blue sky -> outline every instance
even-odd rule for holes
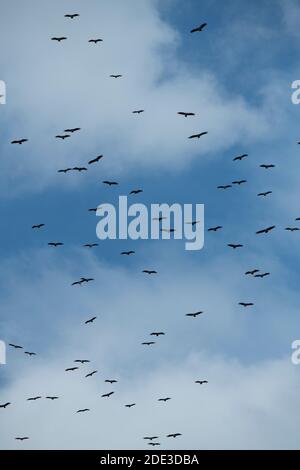
[[[1,230],[0,338],[37,352],[34,358],[26,358],[21,351],[8,350],[7,364],[0,369],[0,402],[11,401],[12,405],[0,414],[0,448],[16,448],[14,437],[20,434],[31,435],[25,448],[145,448],[142,436],[151,433],[161,436],[161,448],[298,448],[294,420],[300,410],[296,393],[300,371],[290,362],[291,342],[298,337],[299,234],[284,231],[300,217],[298,173],[299,169],[298,126],[299,107],[291,104],[291,83],[299,77],[299,1],[247,1],[144,0],[72,2],[72,9],[81,17],[70,22],[63,15],[71,12],[69,2],[54,1],[48,4],[30,0],[25,6],[16,0],[1,4],[0,38],[6,45],[0,58],[0,78],[7,83],[7,104],[0,107],[1,142],[0,211],[3,222]],[[222,224],[222,232],[205,234],[205,248],[198,252],[185,252],[183,241],[104,241],[91,251],[81,245],[96,241],[96,216],[87,210],[107,201],[116,204],[119,195],[141,187],[144,193],[131,198],[135,203],[205,203],[205,228]],[[86,383],[84,367],[71,377],[63,371],[79,356],[87,357],[98,374]],[[59,168],[82,165],[100,153],[105,157],[85,174],[57,174]],[[154,348],[145,351],[140,344],[155,329],[167,332]],[[108,390],[104,378],[119,377],[115,395],[108,403],[98,396]],[[62,398],[51,407],[44,399],[29,406],[25,399],[32,394],[45,396],[54,393]],[[83,129],[66,142],[57,141],[54,136],[71,126]],[[243,275],[251,267],[272,273],[267,279],[256,279]],[[95,277],[95,283],[77,289],[69,285],[83,275]],[[245,178],[248,183],[222,192],[216,186]],[[255,236],[256,230],[275,224],[277,229],[266,237]],[[173,397],[163,410],[157,407],[157,398],[165,394]],[[208,130],[208,135],[196,142],[186,139],[191,133]],[[209,24],[202,33],[190,35],[190,29],[205,21]],[[195,320],[184,317],[186,312],[204,310],[204,316]],[[106,188],[101,181],[113,178],[120,182],[118,188]],[[145,268],[157,269],[158,277],[145,278],[141,272]],[[195,111],[196,117],[186,119],[176,115],[179,110]],[[85,406],[92,408],[90,415],[77,417],[74,411]],[[60,45],[49,40],[54,35],[66,35],[69,39]],[[164,436],[170,432],[182,432],[182,438],[169,442]],[[195,379],[208,378],[207,388],[195,389]],[[54,251],[46,244],[56,239],[66,244]],[[11,139],[28,137],[26,145],[11,146]],[[103,43],[94,47],[87,43],[91,37],[103,37]],[[240,309],[239,301],[254,301],[254,309]],[[95,314],[99,318],[89,330],[83,322]],[[134,249],[137,253],[131,258],[119,256],[124,249]],[[137,402],[136,408],[123,411],[126,400]],[[244,243],[243,249],[232,251],[227,243]],[[258,166],[263,163],[274,163],[276,168],[266,171]],[[241,162],[233,162],[233,157],[245,153],[250,156]],[[31,231],[32,224],[46,223],[42,231]],[[257,198],[257,192],[273,190],[268,198]],[[123,73],[122,80],[109,79],[110,73]],[[132,115],[132,109],[146,109],[143,115]],[[98,429],[99,415],[103,425]]]

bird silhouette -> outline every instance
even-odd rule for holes
[[[61,42],[68,39],[66,38],[68,37],[52,37],[51,40],[54,41]]]
[[[259,270],[258,269],[254,269],[252,270],[250,272],[250,270],[245,273],[245,275],[253,275],[259,272]]]
[[[248,157],[248,154],[243,154],[238,156],[237,155],[234,159],[233,157],[233,161],[241,161],[245,158]]]
[[[164,332],[152,332],[150,335],[158,337],[162,335],[166,335],[165,334]]]
[[[129,403],[131,404],[126,404],[125,406],[126,408],[130,408],[137,405],[135,404],[137,403]]]
[[[23,347],[21,346],[10,343],[9,342],[9,346],[13,347],[15,349],[23,349]]]
[[[197,380],[194,382],[201,385],[206,384],[209,382],[206,380]]]
[[[66,129],[63,131],[68,134],[70,133],[74,133],[81,130],[81,128],[77,127],[76,128],[72,128]]]
[[[141,189],[137,189],[135,190],[131,190],[129,194],[138,194],[143,192],[143,190]]]
[[[34,225],[33,224],[32,229],[39,229],[45,226],[45,224],[44,223],[41,223],[39,224]]]
[[[239,302],[239,306],[240,305],[246,308],[247,307],[254,306],[254,303],[250,302]]]
[[[276,226],[274,225],[272,226],[270,226],[266,228],[260,230],[255,233],[257,234],[267,234],[273,230]]]
[[[193,33],[198,32],[202,32],[203,30],[207,25],[207,23],[203,23],[197,27],[194,28],[189,32]]]
[[[223,228],[222,226],[215,226],[217,227],[212,227],[207,230],[210,232],[212,231],[215,232]]]
[[[99,371],[95,370],[91,372],[86,375],[85,378],[91,377]]]
[[[122,75],[120,74],[111,74],[110,77],[113,78],[117,79],[118,78],[122,77]]]
[[[67,169],[62,169],[58,170],[58,173],[66,173],[73,170],[71,169],[73,168],[65,168]]]
[[[239,244],[234,244],[230,243],[232,244],[227,244],[227,246],[232,248],[235,249],[243,247],[245,245]]]
[[[49,242],[48,245],[54,247],[62,246],[65,244],[61,242]]]
[[[172,399],[170,398],[172,397],[167,397],[163,398],[159,398],[158,401],[162,402],[166,402]]]
[[[204,132],[202,132],[197,134],[193,134],[188,137],[189,139],[193,139],[198,138],[198,139],[203,136],[209,133],[206,131]]]
[[[86,363],[90,363],[90,360],[82,359],[77,359],[73,361],[76,363],[84,364]]]
[[[59,397],[57,396],[46,396],[45,398],[50,400],[53,401],[59,399]]]
[[[140,110],[135,110],[131,112],[134,114],[140,114],[144,112],[144,110],[142,109],[138,109]]]
[[[183,112],[181,111],[176,113],[179,115],[181,115],[185,117],[194,116],[195,116],[195,113],[191,112]]]
[[[57,139],[64,140],[71,137],[70,136],[69,134],[64,134],[66,135],[56,135],[55,138]]]
[[[217,186],[217,189],[223,189],[225,190],[231,188],[232,186],[231,184],[227,184],[225,185],[221,185]]]
[[[78,367],[72,367],[65,369],[66,372],[78,370],[80,368]]]
[[[129,256],[136,253],[134,252],[136,251],[131,250],[129,251],[124,251],[119,254]]]
[[[78,171],[80,173],[84,171],[88,171],[86,167],[73,167],[72,170],[74,171]]]
[[[257,196],[261,196],[265,197],[270,194],[272,194],[272,191],[265,191],[267,192],[262,192],[257,194]]]
[[[34,396],[36,397],[31,397],[26,400],[28,401],[34,401],[38,400],[42,398],[41,396]]]
[[[140,344],[148,346],[155,344],[155,342],[151,341],[147,342],[143,342]]]
[[[257,274],[253,277],[259,278],[263,278],[269,276],[270,274],[269,272],[265,272],[267,273]]]
[[[76,411],[76,413],[82,413],[90,411],[90,409],[86,408],[82,409],[78,409],[80,410]]]
[[[150,275],[153,274],[157,274],[157,271],[153,270],[143,270],[142,272]]]
[[[99,243],[89,243],[82,246],[90,248],[92,248],[100,245],[97,244]]]
[[[28,142],[28,139],[22,138],[24,139],[14,140],[10,143],[13,144],[23,145],[21,144]]]
[[[145,440],[149,440],[152,441],[152,440],[160,438],[157,436],[146,436],[142,438]]]
[[[107,397],[108,398],[114,394],[116,392],[111,391],[113,392],[106,393],[100,396],[103,397]]]
[[[299,227],[286,227],[285,230],[288,231],[292,232],[297,231],[299,231],[300,229]]]
[[[93,317],[90,319],[86,321],[85,320],[85,324],[93,323],[96,319],[98,317],[94,316],[96,317]]]
[[[103,157],[103,155],[100,155],[96,157],[88,162],[89,165],[91,165],[91,164],[99,162]]]
[[[22,441],[28,440],[30,438],[26,436],[24,437],[16,437],[15,440]]]
[[[104,183],[102,184],[105,184],[109,186],[118,185],[118,182],[113,181],[109,181],[107,180],[102,182]]]
[[[192,313],[188,313],[185,315],[189,317],[193,317],[195,318],[200,315],[204,313],[203,311],[200,311]]]
[[[232,184],[239,185],[243,184],[247,182],[247,180],[235,180],[237,181],[233,181]]]
[[[5,403],[0,405],[0,408],[6,409],[10,404],[11,406],[11,402],[7,402]]]
[[[169,434],[165,437],[169,438],[171,437],[174,438],[175,438],[182,435],[181,433],[171,433],[173,434]]]
[[[112,384],[117,383],[117,380],[113,379],[106,379],[105,382],[108,383]]]
[[[34,356],[37,354],[34,352],[30,352],[26,351],[23,353],[29,356]]]
[[[270,169],[275,167],[275,165],[273,164],[261,164],[260,167],[266,169]]]
[[[79,14],[65,14],[64,17],[71,19],[73,19],[80,16]]]
[[[103,42],[103,39],[99,38],[95,39],[91,39],[87,42],[91,43],[98,44],[96,43]]]

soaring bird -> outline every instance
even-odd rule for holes
[[[246,308],[247,307],[254,306],[254,303],[250,302],[239,302],[239,306],[240,305]]]
[[[57,396],[46,396],[45,398],[50,400],[53,401],[59,399],[59,397]]]
[[[67,40],[67,37],[52,37],[51,40],[59,42],[66,40]]]
[[[43,223],[39,224],[37,224],[32,226],[32,229],[39,229],[45,226],[45,224]]]
[[[80,368],[78,367],[72,367],[65,369],[66,372],[78,370]]]
[[[82,277],[81,280],[82,283],[88,283],[94,281],[94,278],[88,278]]]
[[[121,252],[121,255],[124,255],[129,256],[136,253],[134,252],[136,251],[131,250],[129,251],[125,251]]]
[[[165,334],[164,332],[152,332],[150,335],[158,337],[162,335],[166,335]]]
[[[85,167],[73,167],[72,170],[74,171],[78,171],[80,173],[83,171],[87,171],[87,168]]]
[[[193,139],[198,138],[198,139],[203,136],[209,133],[206,131],[205,132],[197,133],[199,134],[194,134],[188,137],[189,139]]]
[[[81,413],[90,411],[90,409],[86,408],[84,409],[80,409],[75,413]]]
[[[113,392],[106,393],[100,396],[103,397],[107,397],[108,398],[114,394],[116,392],[111,391]]]
[[[224,189],[225,190],[230,188],[233,186],[230,184],[226,184],[228,185],[220,185],[216,188],[219,189]]]
[[[107,180],[103,181],[103,184],[105,184],[109,186],[116,185],[118,185],[118,182],[114,181],[110,181]]]
[[[247,154],[243,154],[234,158],[233,157],[233,161],[241,161],[249,155]]]
[[[103,155],[100,155],[96,157],[88,162],[89,165],[95,163],[99,162],[103,157]]]
[[[202,23],[202,24],[197,27],[196,27],[189,32],[193,33],[198,32],[202,32],[203,30],[207,25],[207,23]]]
[[[144,110],[142,109],[138,109],[140,110],[135,110],[131,112],[134,114],[140,114],[144,112]]]
[[[285,230],[288,231],[292,232],[297,231],[299,231],[300,229],[299,227],[286,227]]]
[[[169,233],[173,233],[177,230],[176,229],[172,228],[161,228],[160,231],[163,232]]]
[[[157,271],[153,270],[143,270],[142,272],[150,275],[153,274],[157,274]]]
[[[212,227],[208,229],[209,232],[212,231],[216,232],[217,231],[223,228],[221,227],[223,226],[215,226],[217,227]]]
[[[22,441],[28,440],[30,438],[26,436],[24,437],[16,437],[15,440]]]
[[[157,400],[161,402],[166,402],[172,399],[170,398],[172,397],[164,397],[166,398],[161,398]]]
[[[122,75],[120,74],[111,74],[110,77],[113,78],[117,78],[115,79],[122,77]]]
[[[92,248],[100,245],[97,244],[99,243],[89,243],[82,246],[90,248]]]
[[[259,269],[255,269],[251,270],[250,272],[250,270],[245,273],[245,275],[254,275],[259,272]]]
[[[108,383],[112,384],[117,383],[117,380],[113,379],[106,379],[105,382]]]
[[[99,38],[95,39],[91,39],[87,42],[91,43],[98,44],[96,43],[103,42],[103,39]]]
[[[255,233],[257,234],[267,234],[273,230],[276,226],[274,225],[275,226],[270,226],[266,228],[260,230]]]
[[[26,400],[28,401],[34,401],[38,400],[42,398],[41,396],[34,396],[36,397],[31,397]]]
[[[91,372],[86,375],[85,378],[91,377],[99,371],[95,370]]]
[[[151,341],[147,342],[143,342],[140,344],[149,346],[155,344],[155,342]]]
[[[66,129],[63,131],[66,133],[73,133],[81,130],[81,128],[77,127],[76,128],[72,128]]]
[[[191,112],[183,112],[181,111],[176,114],[181,115],[185,117],[191,116],[195,116],[195,113]]]
[[[262,192],[257,194],[257,196],[262,196],[266,197],[267,195],[272,194],[272,191],[265,191],[267,192]]]
[[[58,173],[66,173],[72,170],[72,168],[65,168],[67,169],[62,169],[58,170]]]
[[[98,317],[94,316],[96,317],[93,317],[90,319],[86,321],[85,320],[85,324],[93,323],[96,319]]]
[[[160,443],[156,442],[149,442],[148,445],[155,446],[160,446]]]
[[[195,318],[201,314],[205,313],[202,311],[197,311],[199,312],[187,313],[186,316],[193,317]]]
[[[232,184],[240,185],[247,182],[247,180],[235,180],[237,181],[233,181]]]
[[[68,134],[64,134],[66,135],[56,135],[55,138],[58,139],[64,140],[70,137],[70,135]]]
[[[232,248],[235,249],[243,247],[245,245],[239,244],[228,244],[227,246]]]
[[[129,194],[138,194],[143,192],[143,190],[141,189],[134,189],[136,190],[131,190]]]
[[[6,402],[6,403],[0,405],[0,408],[5,408],[3,409],[8,408],[6,407],[12,404],[10,402]]]
[[[80,359],[74,360],[75,363],[85,364],[86,363],[90,363],[90,360],[82,359],[84,360]]]
[[[261,164],[260,167],[266,169],[270,169],[275,167],[275,165],[273,164]]]
[[[26,351],[23,353],[29,356],[34,356],[37,354],[34,352],[30,352]]]
[[[197,380],[194,382],[201,385],[206,384],[209,382],[206,380]]]
[[[51,246],[55,247],[62,246],[65,244],[61,242],[49,242],[48,245]]]
[[[146,436],[142,438],[145,440],[149,440],[152,441],[152,440],[160,438],[157,436]]]
[[[79,14],[65,14],[64,17],[68,18],[73,19],[80,16]]]
[[[155,217],[151,220],[162,222],[161,221],[166,219],[168,217],[160,216],[159,217]]]
[[[270,273],[269,272],[265,272],[267,273],[257,274],[253,277],[259,278],[263,278],[270,275]]]
[[[16,144],[21,145],[26,142],[28,142],[28,139],[26,139],[22,138],[24,139],[14,140],[10,143],[12,144]]]
[[[125,406],[126,408],[130,408],[137,405],[135,404],[137,403],[133,403],[129,404],[126,404]]]
[[[171,437],[175,438],[182,435],[181,433],[171,433],[173,434],[168,434],[166,437],[170,438]]]
[[[192,220],[194,221],[186,222],[187,225],[191,225],[194,226],[201,222],[200,220]]]
[[[9,346],[13,347],[15,349],[23,349],[23,347],[21,346],[10,343],[9,342]]]

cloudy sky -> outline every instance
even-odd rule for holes
[[[291,83],[299,78],[299,39],[300,3],[295,0],[229,0],[225,3],[220,0],[42,0],[0,0],[0,39],[1,43],[0,78],[7,86],[6,105],[0,106],[0,196],[1,226],[0,339],[38,354],[28,358],[22,350],[7,349],[7,365],[0,366],[0,403],[12,402],[9,407],[0,410],[0,449],[147,449],[143,436],[157,435],[162,449],[263,449],[299,448],[298,435],[300,368],[291,363],[291,342],[299,337],[299,233],[285,231],[299,216],[299,107],[291,103]],[[87,210],[107,202],[117,205],[118,195],[126,195],[134,188],[143,188],[143,193],[132,197],[134,203],[205,203],[205,246],[200,252],[185,251],[183,240],[98,241],[96,235],[97,217]],[[88,161],[103,153],[104,159],[81,174],[56,172],[63,167],[86,166]],[[141,345],[153,330],[166,332],[150,348]],[[82,130],[63,142],[54,137],[72,126]],[[73,373],[64,372],[78,358],[92,361]],[[248,183],[222,191],[216,187],[238,179],[246,179]],[[262,279],[244,275],[247,270],[257,268],[272,275]],[[60,400],[28,402],[28,397],[58,395]],[[277,228],[267,236],[256,236],[255,231],[274,224]],[[84,275],[96,281],[80,287],[70,285]],[[206,21],[208,25],[202,33],[190,34],[190,29]],[[21,146],[10,145],[11,140],[28,137],[29,141]],[[120,186],[108,188],[101,183],[107,179],[117,180]],[[188,140],[189,135],[208,130],[203,139]],[[177,111],[193,111],[197,116],[184,119]],[[61,240],[65,245],[54,250],[46,243]],[[142,269],[157,269],[157,276],[143,276]],[[194,320],[184,314],[201,310],[205,313]],[[35,222],[47,224],[40,232],[30,229]],[[91,251],[81,245],[96,241],[100,245]],[[49,40],[54,36],[66,36],[69,40],[59,43]],[[67,13],[80,13],[80,17],[71,21],[63,16]],[[119,252],[134,249],[136,255],[124,258]],[[245,247],[232,251],[227,243],[241,243]],[[220,225],[224,228],[216,233],[206,232],[209,227]],[[259,167],[265,162],[277,165],[271,171]],[[104,42],[95,45],[87,43],[90,38],[102,38]],[[253,308],[243,309],[238,302],[254,302]],[[183,436],[170,440],[165,436],[178,431]],[[14,440],[16,436],[30,436],[23,444]],[[248,154],[244,161],[233,162],[234,156]],[[273,191],[267,198],[257,197],[258,192]],[[194,381],[205,378],[209,383],[200,387]],[[85,325],[86,319],[97,316],[95,324]],[[132,115],[133,109],[145,109],[144,114]],[[157,400],[168,395],[172,399],[164,404]],[[99,370],[95,377],[84,378],[92,370]],[[104,399],[101,395],[114,390],[112,398]],[[90,408],[90,413],[75,414],[81,408]],[[105,379],[118,379],[115,385],[105,384]],[[109,74],[124,75],[116,81]],[[129,410],[125,403],[137,403]]]

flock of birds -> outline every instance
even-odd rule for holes
[[[87,162],[86,166],[77,166],[58,169],[58,173],[80,172],[86,172],[93,165],[97,164],[104,158],[103,155],[98,155]],[[80,367],[91,363],[90,359],[74,359],[74,366],[66,367],[65,373],[73,373],[79,370]],[[70,138],[73,134],[81,131],[80,127],[67,128],[61,133],[55,136],[56,139],[64,141]],[[258,268],[252,269],[252,268],[245,272],[245,276],[251,276],[262,279],[270,275],[270,272],[261,272]],[[217,188],[221,190],[228,190],[234,186],[239,186],[248,182],[244,178],[220,185]],[[35,357],[36,353],[25,349],[21,345],[10,343],[9,346],[13,349],[22,351],[29,357]],[[73,282],[71,286],[82,286],[94,281],[94,278],[88,277],[83,277]],[[150,446],[160,446],[159,436],[143,436]],[[277,227],[273,225],[267,227],[261,228],[255,233],[258,235],[267,235]],[[189,32],[193,33],[201,33],[206,27],[208,23],[203,23]],[[178,115],[187,118],[191,118],[196,115],[194,112],[182,111],[178,111]],[[14,145],[22,145],[28,142],[28,138],[21,138],[10,141]],[[188,136],[189,139],[199,139],[205,136],[207,132],[203,131]],[[65,244],[61,241],[49,241],[48,246],[55,248],[59,248]],[[241,301],[237,304],[244,308],[248,308],[254,306],[253,301]],[[205,312],[197,311],[184,314],[188,317],[195,319]],[[161,331],[153,331],[149,335],[157,339],[167,333]],[[87,406],[73,411],[77,414],[82,414],[92,411]],[[241,162],[247,158],[248,154],[241,154],[232,159],[235,162]],[[271,170],[275,168],[275,165],[271,163],[264,163],[259,166],[266,170]],[[33,230],[41,230],[45,228],[46,223],[35,223],[32,227]],[[143,269],[141,272],[147,275],[158,275],[157,271],[153,269]],[[235,250],[243,247],[244,245],[240,243],[228,243],[228,247]],[[257,197],[266,197],[272,194],[271,189],[257,193]],[[85,326],[92,325],[97,319],[96,315],[84,321]],[[52,41],[60,43],[68,39],[64,36],[51,37]],[[107,186],[117,186],[119,183],[113,180],[104,180],[103,184]],[[149,347],[153,346],[157,342],[152,340],[144,340],[141,345]],[[84,375],[86,379],[91,378],[97,374],[98,370],[94,369]],[[220,225],[208,228],[208,232],[218,232],[224,228]],[[27,402],[35,402],[42,399],[42,396],[38,395],[27,398]],[[110,399],[116,392],[112,390],[107,393],[102,394],[100,397]],[[180,432],[171,432],[165,437],[170,438],[176,438],[182,435]],[[77,14],[66,14],[64,17],[73,21],[81,15]],[[123,256],[131,256],[135,254],[135,250],[129,250],[119,253]],[[91,38],[88,42],[96,45],[104,40],[100,38]],[[116,384],[118,380],[114,378],[107,378],[104,382],[110,385]],[[157,398],[159,402],[166,403],[173,398],[168,396]],[[291,232],[300,230],[299,226],[289,226],[284,229]],[[144,191],[140,188],[132,190],[129,194],[134,195],[138,195]],[[90,249],[98,246],[98,243],[85,243],[83,246]],[[5,410],[13,404],[10,402],[0,404],[0,409]],[[194,382],[202,386],[209,382],[205,379],[199,379]],[[51,401],[59,400],[60,396],[45,396],[44,398]],[[18,441],[25,441],[29,439],[29,436],[18,436],[14,438]],[[143,109],[137,109],[132,111],[133,114],[140,115],[146,111]],[[128,409],[136,406],[135,402],[123,404]],[[176,229],[162,227],[160,231],[174,232]],[[110,77],[116,79],[122,78],[122,74],[111,74]],[[159,223],[163,222],[165,218],[161,217],[154,219]],[[200,223],[196,219],[188,223],[194,225]],[[89,212],[96,212],[98,208],[89,208]],[[300,216],[294,220],[300,221]]]

